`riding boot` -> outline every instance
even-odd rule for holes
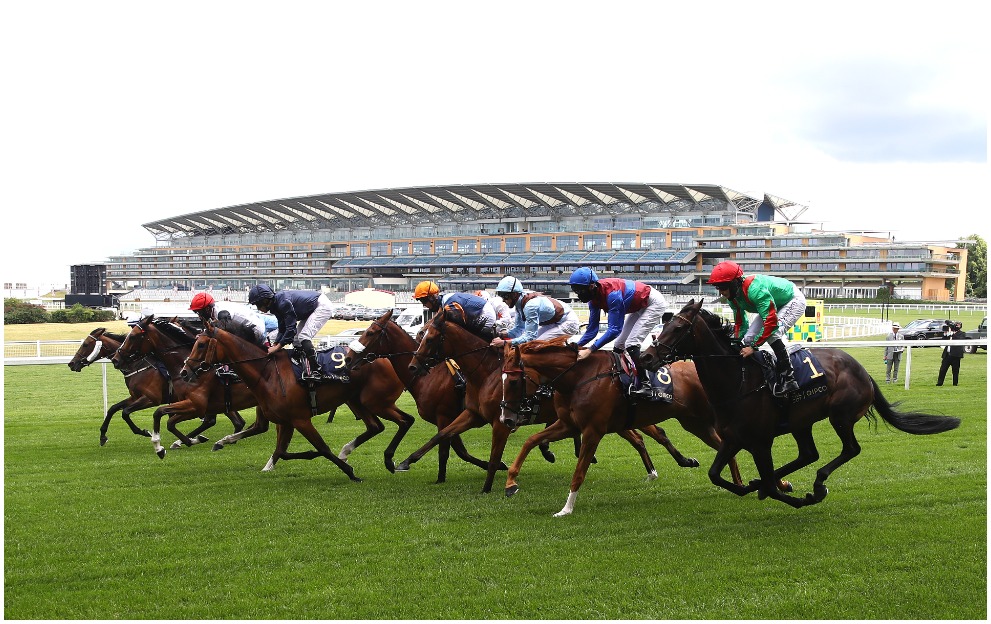
[[[788,396],[791,392],[796,392],[799,388],[794,376],[794,371],[784,343],[779,338],[768,342],[774,352],[776,357],[776,371],[780,380],[779,384],[774,389],[774,395],[781,397]]]
[[[319,365],[314,347],[310,340],[304,340],[300,342],[300,346],[306,358],[309,368],[309,372],[304,372],[303,379],[322,380],[324,377]]]
[[[649,380],[646,377],[646,370],[640,361],[640,345],[626,346],[626,351],[636,366],[636,383],[631,384],[630,393],[631,397],[639,397],[648,398],[652,397],[653,393]]]

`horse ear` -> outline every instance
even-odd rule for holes
[[[393,315],[394,309],[390,309],[378,320],[381,322],[387,322],[391,319]]]

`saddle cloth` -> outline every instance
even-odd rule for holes
[[[343,383],[350,383],[350,372],[345,364],[344,357],[347,346],[342,344],[327,350],[317,352],[317,359],[324,377],[322,382],[333,381]],[[303,384],[302,375],[305,370],[303,364],[296,358],[303,358],[302,351],[294,349],[292,354],[291,361],[297,381]]]
[[[673,383],[669,367],[663,366],[653,373],[647,372],[647,377],[651,384],[652,394],[648,401],[669,403],[673,402]],[[624,389],[624,393],[628,396],[631,385],[637,382],[635,365],[627,353],[620,354],[613,352],[614,363],[619,371],[619,382]],[[639,396],[637,400],[642,400]]]
[[[789,356],[795,375],[795,379],[799,386],[799,391],[794,393],[790,397],[790,402],[793,404],[817,398],[824,394],[827,390],[827,379],[824,368],[815,356],[814,351],[799,345],[790,345],[789,350]],[[778,378],[775,368],[776,359],[771,351],[759,350],[756,352],[762,356],[760,360],[765,378],[770,388],[777,382]]]

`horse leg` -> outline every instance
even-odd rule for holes
[[[542,443],[547,443],[563,439],[570,436],[573,432],[564,420],[557,420],[539,432],[528,437],[508,471],[505,493],[508,498],[519,491],[517,479],[524,461],[531,450]]]
[[[798,450],[798,457],[775,470],[775,479],[777,480],[817,461],[820,456],[813,437],[811,425],[807,428],[793,430],[792,434],[797,444]]]
[[[722,476],[722,471],[731,461],[735,464],[735,457],[741,447],[735,442],[731,444],[725,439],[723,439],[717,450],[714,460],[708,471],[708,475],[712,483],[729,491],[739,496],[744,496],[750,491],[740,483],[727,481]],[[738,476],[738,467],[737,471],[734,475],[734,482]]]
[[[246,424],[245,420],[240,415],[237,410],[232,410],[229,412],[224,412],[231,422],[234,428],[234,433],[237,433],[243,430]]]
[[[242,439],[264,433],[268,430],[269,422],[262,412],[261,408],[256,408],[256,419],[248,428],[227,436],[217,441],[212,448],[213,452],[221,450],[228,444],[234,444]]]
[[[572,478],[570,491],[565,506],[553,516],[560,517],[569,515],[573,512],[578,492],[585,479],[596,449],[604,433],[587,427],[581,434],[582,442],[579,458]]]
[[[336,465],[348,476],[351,481],[359,482],[362,480],[356,476],[352,467],[346,462],[338,457],[330,448],[317,431],[309,417],[298,419],[292,423],[300,432],[314,447],[320,456],[326,457]],[[284,452],[282,457],[290,458],[288,454]],[[312,457],[305,457],[309,459]]]
[[[153,430],[151,440],[154,450],[161,460],[165,458],[166,450],[161,444],[160,427],[164,406],[156,409],[153,415]]]
[[[841,465],[849,461],[861,453],[861,448],[856,439],[853,426],[857,419],[840,421],[831,417],[830,422],[842,442],[841,454],[817,471],[813,489],[813,493],[807,494],[806,499],[809,504],[814,504],[822,501],[829,492],[824,483],[833,471]]]
[[[497,417],[492,423],[492,440],[486,478],[485,482],[483,486],[482,493],[490,493],[498,467],[501,463],[502,458],[508,438],[511,432]]]
[[[196,405],[189,399],[186,399],[164,406],[159,410],[166,414],[169,414],[169,419],[167,423],[167,429],[179,439],[176,441],[182,444],[180,445],[191,446],[197,443],[192,439],[178,430],[177,424],[198,417],[200,412]],[[179,444],[173,443],[172,449],[179,449]]]
[[[580,457],[580,454],[582,442],[582,438],[581,433],[576,433],[572,436],[574,445],[574,453],[576,458]],[[597,463],[597,458],[593,455],[590,461],[593,464]]]
[[[452,423],[436,434],[423,446],[398,465],[396,467],[396,471],[408,471],[411,465],[419,460],[431,449],[435,446],[443,439],[449,439],[472,428],[478,428],[486,423],[478,414],[470,410],[464,410]]]
[[[362,444],[385,430],[384,426],[377,416],[371,413],[363,407],[359,407],[349,404],[354,414],[366,425],[366,430],[360,434],[354,439],[346,444],[342,448],[338,458],[346,462],[349,455]]]
[[[385,450],[384,455],[385,466],[390,473],[395,473],[395,464],[393,459],[397,448],[406,434],[413,425],[415,421],[413,416],[395,407],[391,407],[389,418],[396,423],[398,428],[396,433]],[[443,444],[449,447],[449,441],[445,441]]]
[[[200,425],[190,432],[186,437],[191,441],[191,446],[209,441],[206,436],[201,435],[201,432],[214,426],[217,421],[217,414],[207,414],[202,419]],[[183,444],[179,439],[173,442],[170,448],[175,449],[181,448]],[[175,423],[182,422],[189,419],[189,417],[177,419]],[[172,430],[171,424],[169,429]],[[170,418],[170,423],[173,421]]]
[[[130,418],[130,413],[150,407],[154,405],[153,401],[144,396],[139,396],[135,397],[131,396],[124,400],[117,403],[110,407],[106,414],[103,422],[100,428],[100,445],[103,447],[108,440],[107,433],[109,425],[113,415],[118,411],[122,411],[121,418],[128,424],[133,434],[147,437],[151,437],[151,432],[137,427]]]
[[[475,457],[468,452],[460,435],[455,435],[450,438],[451,446],[459,458],[482,469],[487,469],[488,463],[485,461]],[[501,463],[499,470],[506,469],[505,464]]]
[[[617,433],[618,435],[629,442],[639,454],[646,470],[647,470],[647,480],[654,480],[659,477],[647,450],[644,444],[643,438],[634,430],[624,430]]]
[[[276,445],[272,455],[261,471],[268,472],[274,470],[276,464],[279,459],[284,456],[286,452],[295,430],[291,425],[285,425],[276,423],[276,435],[277,433]]]
[[[665,448],[680,467],[699,467],[699,462],[695,459],[686,457],[671,443],[664,430],[660,427],[656,425],[649,425],[640,429],[644,433],[659,443]]]
[[[539,449],[541,454],[545,460],[549,463],[553,463],[557,460],[555,454],[551,451],[549,446],[549,442],[545,441],[539,444]],[[549,422],[545,427],[545,429],[550,426]]]
[[[807,500],[788,495],[780,491],[776,486],[775,472],[771,448],[771,440],[757,448],[748,449],[753,457],[760,479],[758,490],[758,496],[761,501],[768,497],[778,500],[794,508],[798,508],[812,503]]]

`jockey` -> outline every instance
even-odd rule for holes
[[[458,292],[441,295],[439,286],[435,282],[429,281],[422,281],[415,287],[414,298],[436,315],[442,307],[449,313],[450,318],[473,333],[487,340],[491,340],[495,334],[496,313],[490,301],[476,295]]]
[[[667,306],[666,300],[661,293],[643,282],[613,278],[600,279],[590,267],[581,267],[573,272],[569,280],[572,289],[581,301],[589,304],[589,322],[586,332],[577,343],[580,347],[594,339],[598,332],[601,309],[607,311],[607,331],[590,346],[579,351],[578,360],[583,359],[615,338],[614,351],[621,352],[625,349],[637,366],[639,388],[631,388],[631,395],[650,396],[652,392],[643,366],[640,362],[641,342],[659,322]]]
[[[491,346],[501,347],[508,339],[511,345],[519,345],[535,339],[545,340],[560,336],[573,336],[579,331],[579,320],[577,315],[568,304],[537,292],[525,292],[522,283],[515,277],[505,276],[496,287],[496,294],[505,304],[515,310],[515,326],[492,340]]]
[[[516,312],[514,308],[508,305],[501,299],[497,296],[492,298],[486,290],[476,290],[473,294],[489,301],[495,311],[496,317],[496,334],[514,325],[516,317]]]
[[[232,320],[251,330],[255,337],[255,343],[259,346],[265,346],[266,338],[263,321],[255,312],[240,304],[226,301],[216,302],[213,296],[207,292],[199,292],[193,296],[189,307],[204,323],[208,321],[217,321],[220,313],[227,312]]]
[[[278,321],[278,333],[268,351],[270,355],[291,343],[296,348],[300,348],[308,361],[310,370],[308,374],[304,373],[304,379],[321,380],[324,376],[320,370],[312,340],[331,317],[333,308],[326,296],[319,292],[299,290],[283,290],[276,293],[266,284],[258,284],[249,291],[248,302],[256,306],[261,312],[273,314]]]
[[[773,389],[775,396],[785,396],[792,392],[797,391],[798,387],[784,341],[788,331],[805,312],[806,300],[799,288],[789,280],[773,276],[759,275],[744,276],[742,269],[736,262],[724,261],[713,267],[708,283],[717,287],[721,296],[726,298],[734,312],[736,337],[741,338],[744,346],[741,351],[741,356],[748,357],[754,353],[755,349],[766,342],[772,348],[777,360],[776,368],[781,380],[781,384]],[[750,324],[747,313],[757,313],[761,319],[761,324]]]

